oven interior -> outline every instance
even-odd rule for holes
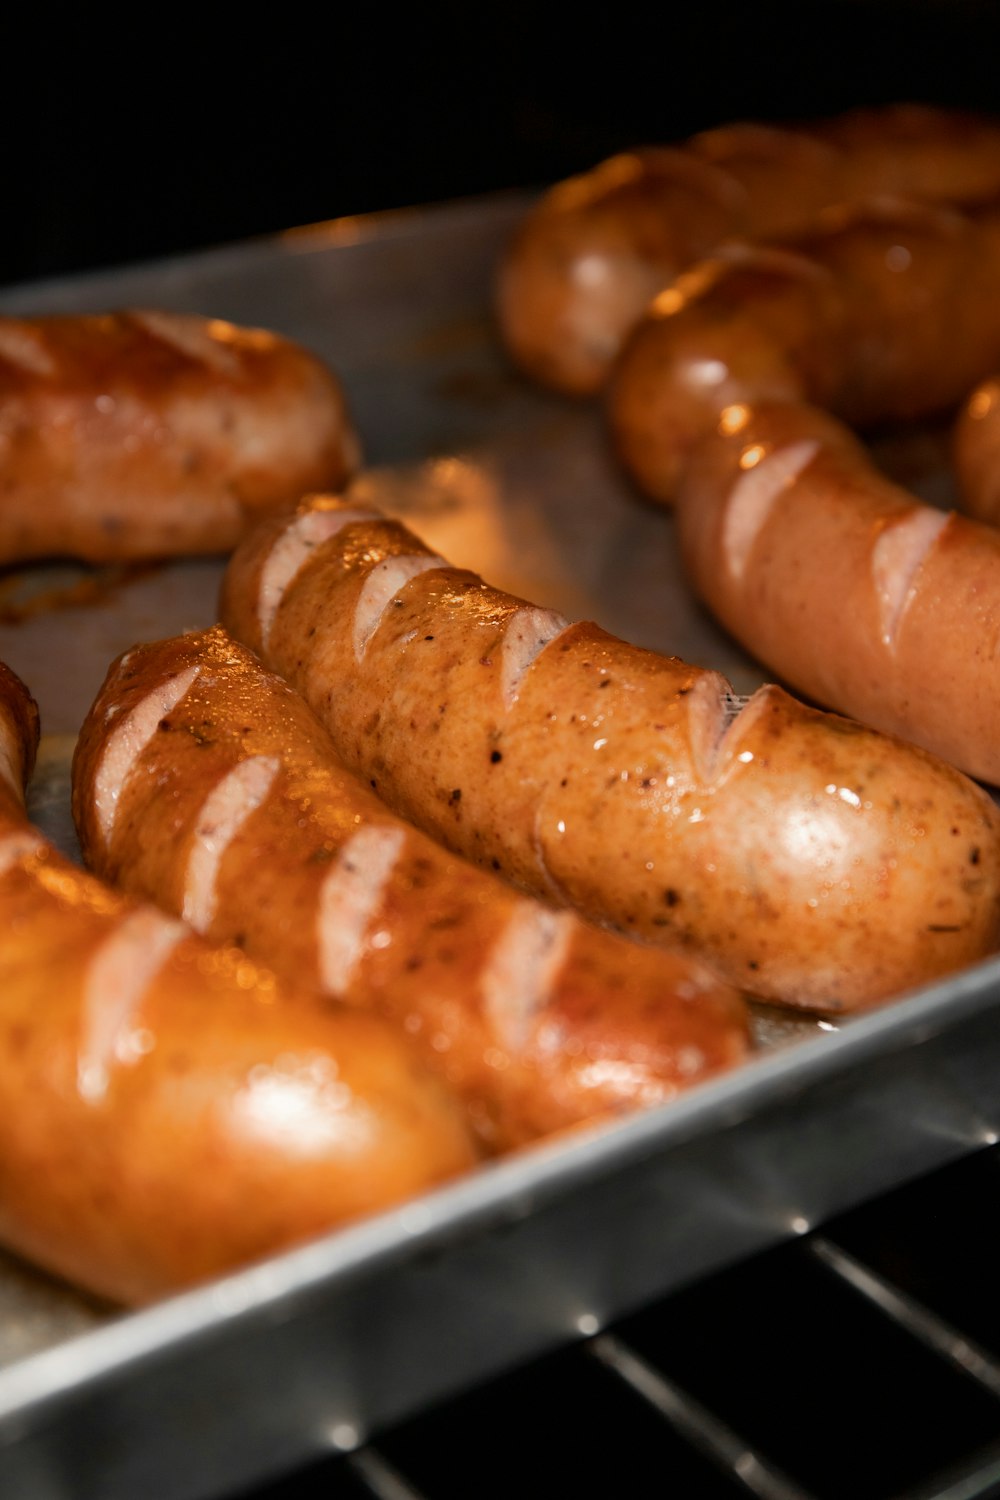
[[[720,1273],[701,1279],[582,1340],[378,1433],[367,1444],[230,1498],[246,1500],[505,1500],[514,1493],[579,1496],[669,1494],[700,1500],[847,1500],[983,1500],[1000,1492],[1000,1325],[995,1266],[1000,1147],[987,1147]]]

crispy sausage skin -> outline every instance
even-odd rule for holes
[[[139,309],[98,316],[0,317],[0,565],[59,554],[99,562],[228,551],[257,512],[292,503],[313,487],[341,484],[359,464],[359,444],[338,381],[328,368],[306,349],[273,333],[195,316]]]
[[[782,247],[732,246],[686,273],[654,300],[625,343],[607,390],[607,413],[614,448],[638,490],[659,503],[672,505],[686,459],[700,439],[712,432],[726,406],[783,400],[816,403],[860,428],[943,413],[957,406],[974,384],[1000,366],[1000,235],[999,199],[969,213],[898,202],[868,203],[826,215],[816,230]]]
[[[223,583],[221,619],[310,700],[345,758],[394,806],[447,844],[522,884],[643,938],[682,944],[738,984],[770,1000],[828,1011],[859,1009],[968,963],[995,948],[998,932],[998,815],[987,795],[949,766],[859,725],[807,708],[773,685],[763,688],[737,713],[727,682],[717,674],[628,645],[591,624],[575,624],[490,588],[471,573],[449,568],[403,526],[331,497],[310,497],[293,515],[264,522],[232,556]]]
[[[637,945],[521,895],[500,879],[468,864],[392,814],[339,760],[325,731],[303,699],[218,628],[136,648],[113,665],[80,735],[74,768],[74,807],[85,855],[101,874],[181,915],[215,941],[238,941],[247,951],[322,995],[381,1011],[398,1023],[466,1105],[477,1135],[489,1150],[505,1150],[559,1129],[660,1102],[747,1055],[749,1017],[740,995],[686,956]]]
[[[596,393],[604,383],[624,339],[655,294],[724,241],[736,238],[756,240],[799,233],[821,210],[874,195],[910,196],[933,202],[972,203],[1000,191],[1000,121],[912,104],[867,109],[793,128],[742,122],[701,133],[675,147],[652,147],[618,155],[580,175],[555,185],[529,210],[502,256],[497,279],[497,313],[500,335],[511,358],[530,378],[577,397]]]
[[[996,734],[998,642],[1000,638],[1000,534],[988,526],[924,504],[882,476],[852,432],[829,414],[799,403],[729,408],[715,437],[700,444],[685,472],[676,512],[681,554],[693,587],[731,633],[784,681],[816,700],[924,746],[980,779],[1000,785],[1000,744]]]
[[[0,1239],[8,1247],[101,1296],[123,1303],[140,1303],[228,1270],[414,1195],[474,1165],[479,1155],[457,1103],[401,1036],[381,1018],[346,1007],[319,1007],[305,991],[285,989],[235,947],[212,947],[178,920],[119,895],[60,855],[26,820],[20,778],[30,767],[38,727],[34,706],[22,684],[4,669],[0,679],[0,1090],[5,1124],[0,1152]]]
[[[1000,524],[1000,377],[994,375],[979,384],[965,400],[959,412],[954,429],[953,454],[955,473],[962,509],[965,513],[994,526]]]

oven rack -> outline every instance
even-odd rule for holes
[[[462,1394],[378,1435],[373,1441],[228,1500],[483,1500],[513,1496],[664,1495],[699,1500],[982,1500],[1000,1493],[1000,1318],[994,1248],[1000,1200],[1000,1147],[988,1147],[751,1259],[674,1293],[576,1343]],[[333,1438],[349,1449],[354,1435],[345,1430]]]

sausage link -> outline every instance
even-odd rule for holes
[[[1000,689],[1000,533],[979,523],[925,504],[881,475],[852,433],[829,414],[801,404],[762,404],[756,408],[737,406],[725,412],[718,434],[700,444],[685,472],[676,512],[681,554],[693,587],[729,631],[783,681],[817,701],[920,744],[982,780],[1000,785],[1000,749],[995,728]]]
[[[956,407],[973,385],[1000,366],[1000,229],[1000,200],[965,214],[924,205],[885,201],[829,213],[815,231],[781,247],[734,246],[692,269],[656,298],[625,343],[607,392],[609,426],[617,455],[640,491],[664,505],[673,504],[684,464],[697,442],[713,430],[726,406],[778,400],[804,401],[831,409],[845,421],[863,427],[924,417]]]
[[[1000,878],[997,811],[983,790],[921,751],[797,702],[774,685],[763,688],[740,710],[722,676],[620,641],[593,624],[574,624],[489,587],[473,574],[450,568],[404,527],[330,497],[310,497],[297,514],[264,522],[232,556],[223,583],[221,619],[308,699],[344,756],[393,806],[445,843],[533,890],[646,939],[682,945],[739,985],[769,999],[830,1011],[857,1009],[971,962],[996,945]]]
[[[381,1011],[394,1020],[464,1101],[475,1129],[489,1150],[504,1150],[554,1131],[661,1102],[747,1055],[749,1018],[741,997],[691,958],[631,943],[522,895],[496,877],[465,863],[392,814],[336,757],[328,736],[303,699],[218,628],[136,648],[113,665],[81,732],[74,765],[74,808],[85,856],[103,875],[183,916],[214,941],[238,941],[247,951],[322,995]]]
[[[212,947],[180,922],[114,892],[59,854],[25,819],[20,772],[29,766],[38,729],[34,709],[24,685],[4,671],[0,685],[0,1087],[5,1125],[0,1152],[0,1239],[8,1247],[103,1297],[125,1303],[143,1302],[256,1259],[414,1195],[474,1165],[479,1156],[456,1101],[388,1022],[347,1007],[319,1007],[306,992],[282,987],[234,946]]]
[[[603,386],[624,339],[654,295],[725,240],[797,235],[823,209],[875,195],[895,195],[949,203],[976,203],[1000,191],[1000,122],[963,112],[910,105],[861,110],[791,128],[742,122],[699,134],[675,147],[651,148],[621,154],[551,188],[526,214],[502,256],[497,281],[497,312],[500,335],[511,358],[529,377],[569,395],[592,395]]]
[[[342,484],[359,466],[359,444],[338,381],[319,359],[293,342],[263,330],[238,327],[216,319],[141,309],[98,316],[0,317],[0,565],[59,554],[99,562],[228,551],[257,512],[295,502],[312,487]]]

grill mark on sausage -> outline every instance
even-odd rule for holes
[[[108,843],[118,809],[118,798],[136,761],[156,731],[158,722],[176,707],[198,674],[198,667],[190,666],[155,686],[110,733],[94,776],[93,810],[104,842]]]
[[[572,903],[567,892],[550,868],[546,856],[546,840],[544,832],[545,813],[540,805],[536,810],[532,828],[531,845],[538,870],[547,892],[553,901],[562,906],[571,907]],[[499,864],[495,864],[494,869],[500,869]]]
[[[359,596],[355,613],[353,640],[355,659],[360,662],[390,602],[410,580],[426,571],[449,566],[437,555],[414,554],[394,556],[379,563],[368,574]]]
[[[0,359],[25,372],[46,378],[53,378],[58,372],[58,367],[46,345],[43,332],[20,320],[0,318]]]
[[[501,687],[505,707],[509,710],[517,700],[521,683],[528,669],[545,648],[569,627],[569,621],[556,611],[532,606],[528,606],[516,611],[509,619],[504,634],[501,670]]]
[[[232,379],[241,375],[243,366],[236,352],[238,334],[235,326],[219,319],[205,321],[202,317],[173,314],[156,310],[135,310],[126,315],[127,320],[151,336],[185,356],[207,366],[222,376]],[[272,336],[265,336],[265,342],[273,343]]]
[[[77,1063],[77,1086],[82,1099],[97,1105],[106,1097],[113,1066],[138,1060],[148,1050],[152,1040],[138,1024],[141,1005],[155,976],[188,930],[183,923],[144,906],[128,914],[98,948],[90,964],[83,986],[80,1042]]]
[[[693,771],[703,784],[710,784],[716,779],[721,747],[734,717],[728,705],[733,698],[728,683],[718,673],[698,674],[688,687],[684,697],[688,718],[688,733]]]
[[[263,565],[258,588],[257,613],[263,648],[267,647],[275,615],[289,586],[305,564],[313,550],[349,524],[379,519],[371,511],[362,509],[311,509],[295,517],[277,538]]]
[[[689,714],[691,751],[693,767],[700,780],[707,786],[717,782],[722,773],[724,758],[738,756],[740,742],[768,703],[769,690],[766,686],[750,696],[734,694],[725,679],[716,674],[701,675],[693,684],[686,698]]]
[[[766,522],[780,493],[794,482],[816,455],[821,445],[817,439],[806,439],[769,453],[753,446],[745,450],[740,460],[743,472],[730,490],[723,521],[722,553],[725,565],[734,579],[741,579],[755,541]]]
[[[155,732],[160,721],[173,710],[188,691],[200,671],[195,664],[163,682],[138,703],[109,736],[94,778],[93,804],[99,829],[106,845],[109,841],[117,812],[118,799],[136,760]]]
[[[872,553],[872,576],[878,602],[880,637],[883,644],[891,649],[894,645],[897,631],[906,608],[914,596],[916,587],[915,581],[922,564],[948,523],[949,515],[924,506],[914,509],[902,519],[885,527],[875,543]]]
[[[198,817],[192,846],[185,871],[182,916],[197,932],[205,933],[210,926],[216,911],[218,874],[225,852],[248,818],[266,799],[280,769],[280,760],[273,756],[253,756],[241,761],[218,782],[204,802]]]
[[[370,928],[381,906],[389,880],[401,854],[406,837],[405,829],[382,825],[360,827],[342,847],[336,861],[321,886],[318,900],[317,923],[318,962],[321,981],[330,994],[341,997],[348,990],[363,955]]]
[[[553,986],[566,959],[574,928],[574,919],[569,912],[553,912],[525,903],[515,909],[502,933],[495,943],[482,973],[481,990],[488,1015],[497,1034],[506,1049],[515,1052],[522,1050],[534,1016],[548,1004]]]

